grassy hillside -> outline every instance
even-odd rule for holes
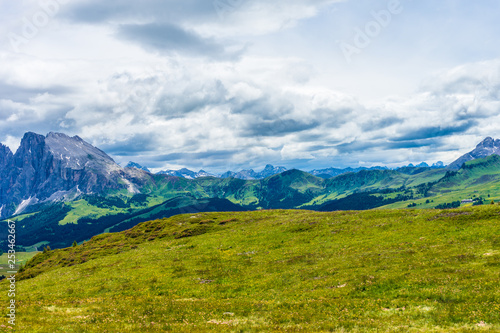
[[[147,208],[149,197],[136,195],[126,201],[119,197],[85,196],[79,200],[67,203],[59,203],[46,207],[38,213],[15,217],[16,225],[17,246],[22,246],[26,248],[32,248],[36,246],[49,245],[53,248],[67,247],[75,241],[79,243],[104,232],[126,230],[142,222],[154,219],[167,217],[190,212],[231,211],[242,211],[242,207],[234,204],[226,199],[209,198],[203,199],[197,199],[189,195],[174,198]],[[86,215],[81,215],[71,223],[63,223],[70,216],[74,216],[75,212],[82,214],[81,207],[91,207]],[[3,222],[0,226],[6,235],[7,224]],[[94,214],[97,209],[107,213]],[[3,246],[7,245],[6,237],[4,237]]]
[[[143,223],[128,231],[101,235],[77,247],[52,251],[35,256],[19,276],[23,280],[18,283],[18,331],[27,332],[372,332],[445,332],[500,331],[500,226],[499,222],[500,207],[495,205],[457,210],[390,210],[355,212],[320,213],[306,211],[272,211],[189,214]],[[7,302],[6,293],[0,293],[1,302]]]
[[[407,207],[408,202],[413,202],[417,205],[416,208],[433,208],[440,204],[448,203],[465,199],[483,198],[485,203],[492,201],[500,202],[500,156],[496,155],[492,155],[486,158],[474,160],[466,163],[460,170],[447,172],[437,181],[429,183],[427,187],[427,195],[423,196],[417,196],[413,200],[397,202],[383,207],[384,208],[402,208]]]

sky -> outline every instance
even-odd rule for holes
[[[155,171],[185,167],[216,172],[253,168],[258,170],[269,164],[308,170],[332,167],[386,166],[393,167],[414,163],[443,161],[447,164],[474,148],[485,136],[500,138],[500,2],[493,0],[206,0],[18,0],[0,0],[0,140],[15,152],[24,133],[30,131],[42,134],[58,132],[79,136],[106,152],[122,165],[132,160]]]

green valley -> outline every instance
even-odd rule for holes
[[[500,156],[493,155],[489,157],[468,162],[458,171],[415,167],[396,170],[366,170],[344,174],[328,179],[320,178],[298,170],[291,170],[260,180],[245,180],[230,178],[203,177],[193,180],[163,175],[153,175],[145,181],[140,193],[132,193],[122,190],[99,195],[82,195],[71,201],[48,204],[41,203],[32,207],[30,213],[13,217],[21,227],[21,246],[30,247],[41,242],[48,242],[54,248],[69,246],[73,241],[81,242],[103,232],[124,230],[149,219],[167,217],[186,212],[257,210],[264,209],[305,209],[323,211],[350,210],[362,210],[378,208],[433,208],[448,207],[465,199],[472,199],[476,203],[487,203],[500,200]],[[215,199],[213,205],[206,203]]]

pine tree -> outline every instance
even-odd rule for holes
[[[78,245],[76,241],[76,239],[73,243],[72,247],[76,247]]]

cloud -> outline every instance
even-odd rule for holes
[[[394,125],[401,124],[404,122],[404,119],[395,116],[392,116],[388,117],[383,117],[378,119],[376,118],[370,119],[364,123],[360,124],[362,130],[365,131],[373,131],[387,128]]]
[[[215,17],[215,10],[211,1],[191,0],[185,0],[181,2],[174,0],[144,0],[140,2],[129,0],[110,0],[105,2],[94,0],[80,1],[65,8],[65,16],[69,19],[77,22],[93,24],[98,23],[105,23],[121,21],[136,21],[141,18],[144,21],[158,20],[169,21],[176,21],[188,19],[196,19],[200,20],[209,17]]]
[[[83,137],[111,154],[119,161],[133,160],[159,168],[169,165],[234,169],[262,166],[270,162],[297,168],[401,163],[452,159],[486,136],[495,136],[500,130],[500,60],[464,63],[455,59],[439,62],[424,44],[412,45],[424,48],[415,61],[404,56],[409,42],[425,40],[430,32],[422,32],[414,19],[419,5],[413,2],[398,20],[385,30],[387,38],[381,35],[352,68],[338,61],[336,38],[353,32],[352,27],[365,22],[371,10],[380,10],[373,2],[334,1],[326,0],[226,1],[230,6],[220,16],[212,1],[198,0],[109,0],[74,0],[63,6],[61,10],[19,54],[0,52],[0,132],[12,145],[27,130],[43,133],[58,131]],[[0,14],[6,22],[0,32],[22,31],[22,19],[41,9],[38,2],[31,0],[28,8],[16,4]],[[397,97],[400,85],[411,86],[437,68],[435,72],[418,89]],[[385,86],[392,96],[379,95],[379,86]],[[328,6],[339,2],[334,16]],[[428,0],[423,8],[435,8]],[[384,60],[373,55],[377,52],[383,53]],[[457,53],[456,41],[449,46]],[[374,98],[366,98],[366,90],[371,93]],[[343,25],[341,33],[334,29]],[[442,17],[432,17],[431,23]]]
[[[280,136],[290,134],[297,134],[304,131],[317,127],[320,125],[318,122],[314,121],[308,123],[306,122],[302,122],[292,119],[279,119],[275,120],[270,120],[266,121],[252,120],[247,123],[242,130],[242,135],[252,137],[267,136],[272,137],[276,136]]]
[[[134,133],[125,138],[115,141],[101,142],[98,147],[103,150],[107,153],[116,156],[131,156],[140,155],[146,152],[150,151],[154,151],[158,144],[157,140],[157,136],[153,135],[150,133]]]
[[[226,46],[218,42],[213,38],[204,38],[194,32],[186,30],[172,24],[165,24],[152,23],[148,24],[127,24],[119,26],[117,34],[119,38],[137,43],[149,51],[158,51],[165,54],[178,54],[190,56],[198,56],[211,58],[219,61],[224,59],[235,60],[241,55],[242,51],[230,52],[226,50]]]
[[[30,99],[39,95],[47,94],[54,95],[68,94],[68,93],[72,92],[71,88],[60,86],[54,86],[45,88],[27,87],[22,86],[0,81],[0,99],[9,100],[16,102],[27,103]]]
[[[452,135],[455,134],[462,134],[471,128],[478,125],[478,122],[474,121],[468,121],[462,124],[453,126],[437,126],[423,127],[409,131],[402,135],[392,140],[397,141],[407,141],[427,139],[432,138]]]
[[[153,158],[153,160],[166,162],[171,161],[176,161],[180,160],[189,161],[189,160],[194,161],[198,161],[203,160],[209,158],[212,160],[226,160],[235,155],[237,151],[223,150],[225,151],[211,151],[195,153],[174,153],[163,155],[158,156]]]
[[[339,0],[276,0],[272,2],[261,0],[243,0],[239,1],[225,0],[218,1],[194,0],[185,0],[181,2],[174,0],[146,0],[139,2],[131,0],[110,0],[105,2],[94,0],[75,2],[66,6],[63,13],[65,18],[73,22],[91,24],[102,24],[131,23],[138,24],[171,24],[185,28],[190,26],[196,29],[198,33],[218,37],[264,34],[294,26],[298,21],[316,16],[320,9]]]

